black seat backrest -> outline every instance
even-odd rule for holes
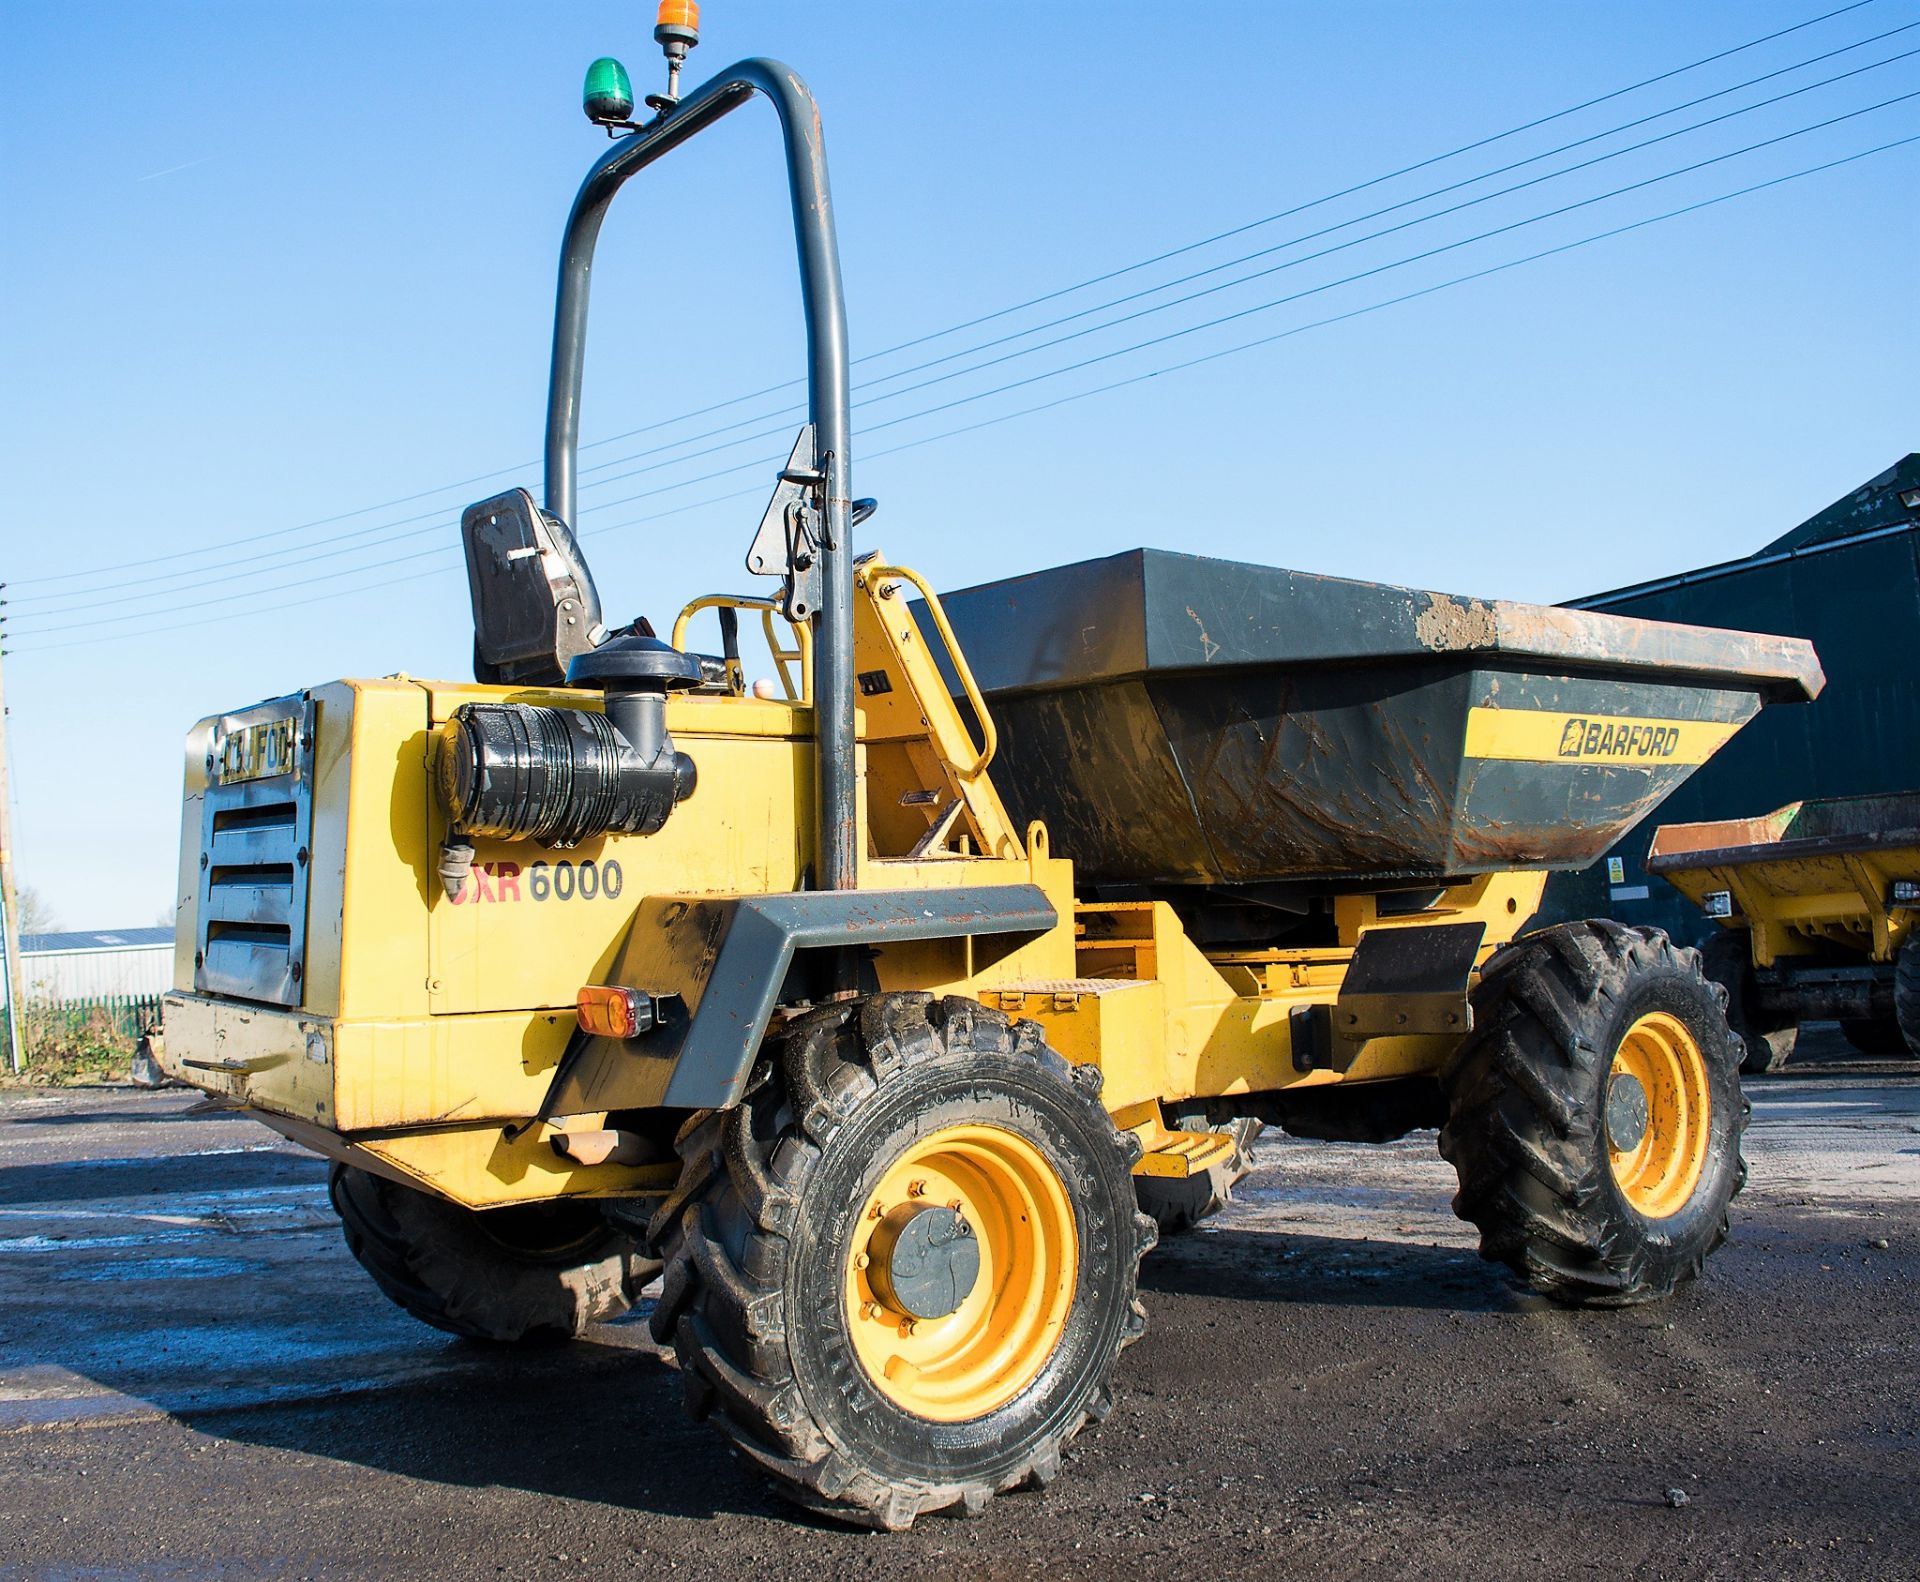
[[[594,581],[572,533],[566,523],[541,511],[525,489],[514,489],[466,508],[461,525],[474,618],[475,677],[483,682],[562,685],[571,659],[594,648],[604,636],[601,607]]]

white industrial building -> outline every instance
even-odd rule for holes
[[[23,934],[21,955],[23,998],[27,1003],[60,1005],[157,996],[171,988],[174,933],[168,926],[130,929]],[[0,974],[0,1001],[4,1001],[6,987],[4,974]]]

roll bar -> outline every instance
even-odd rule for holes
[[[771,100],[778,114],[784,142],[808,340],[809,411],[816,438],[815,469],[824,477],[820,604],[813,616],[813,696],[818,762],[818,885],[825,890],[853,889],[857,882],[854,758],[849,360],[845,314],[820,115],[811,91],[792,69],[768,59],[748,59],[723,70],[647,126],[615,142],[583,180],[567,222],[560,264],[545,443],[545,509],[575,529],[578,429],[592,260],[601,225],[612,199],[628,179],[759,93]]]

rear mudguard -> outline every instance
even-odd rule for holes
[[[639,909],[610,982],[653,996],[657,1019],[651,1029],[630,1039],[591,1038],[566,1065],[548,1111],[560,1115],[659,1107],[700,1109],[737,1103],[798,951],[983,935],[1037,935],[1054,926],[1058,916],[1042,890],[1032,884],[884,891],[792,892],[742,897],[668,896],[650,898]]]

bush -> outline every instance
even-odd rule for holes
[[[21,1017],[21,1039],[25,1060],[18,1076],[12,1074],[7,1023],[0,1017],[0,1081],[56,1086],[127,1081],[131,1057],[143,1026],[159,1021],[157,1001],[124,999],[68,1005],[25,1004]]]

